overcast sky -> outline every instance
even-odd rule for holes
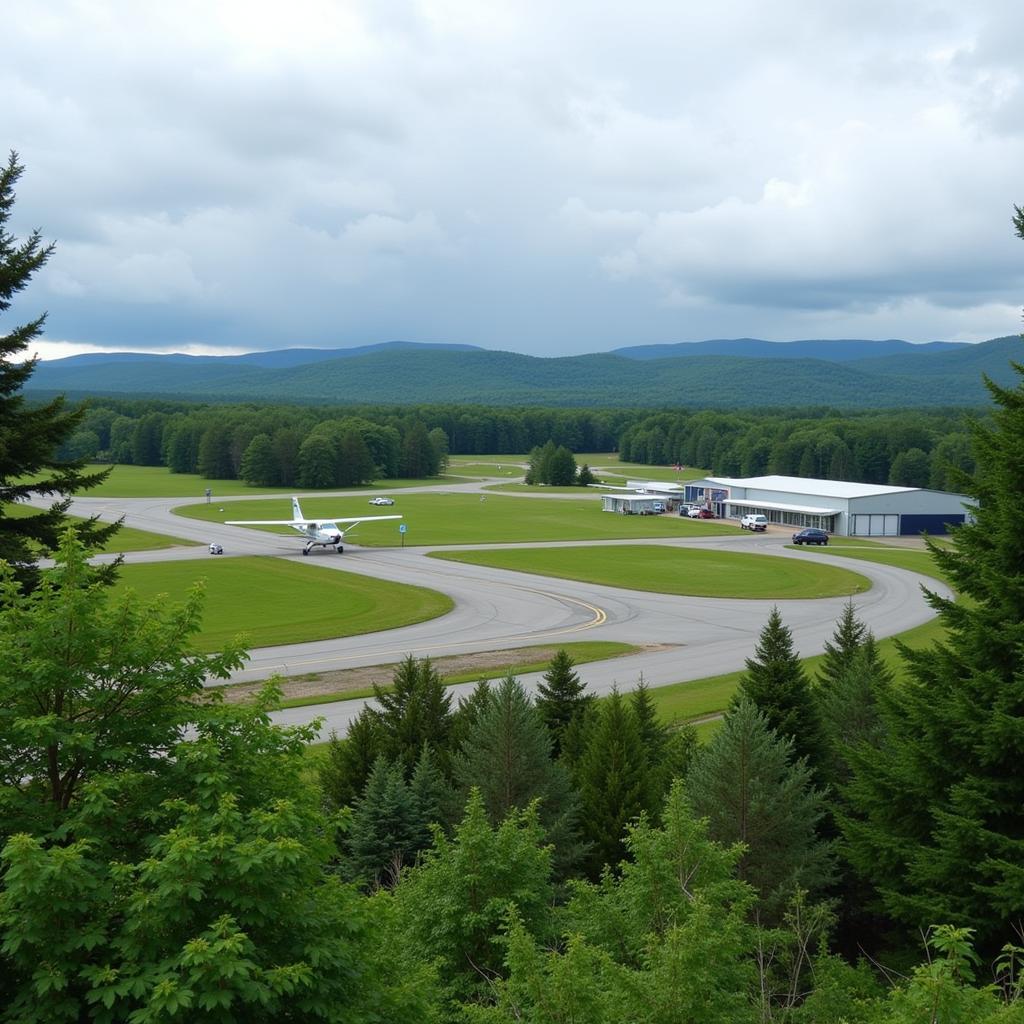
[[[975,341],[1019,331],[1024,290],[1024,246],[1011,231],[1013,203],[1024,204],[1024,5],[1017,0],[801,0],[641,0],[612,4],[583,0],[320,0],[173,0],[16,2],[4,6],[0,73],[0,151],[17,149],[25,168],[12,221],[18,235],[38,226],[59,244],[52,261],[15,303],[0,329],[49,310],[43,355],[57,355],[56,341],[112,349],[197,351],[349,346],[397,339],[458,342],[541,355],[579,354],[634,344],[749,336],[773,339],[853,337]]]

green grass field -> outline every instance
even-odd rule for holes
[[[163,549],[182,545],[191,546],[196,542],[165,535],[143,531],[123,526],[107,544],[99,549],[106,553],[119,553]],[[5,506],[5,515],[11,518],[25,518],[38,513],[39,509],[18,503],[13,503]],[[75,523],[84,521],[79,517],[69,516],[68,520]]]
[[[677,472],[673,466],[652,466],[619,462],[615,456],[593,456],[594,460],[587,463],[596,476],[614,476],[622,479],[614,480],[618,484],[624,484],[627,479],[634,480],[670,482],[684,482],[703,478],[709,474],[707,470],[694,467],[687,467]],[[581,464],[586,459],[576,455],[577,464]]]
[[[347,517],[363,514],[403,514],[407,545],[427,545],[605,539],[610,540],[719,535],[738,533],[738,526],[674,516],[625,516],[603,512],[597,496],[589,492],[576,501],[559,499],[541,500],[494,495],[485,497],[473,494],[412,494],[397,496],[395,506],[373,509],[364,498],[302,498],[303,513],[312,518]],[[179,514],[211,523],[235,519],[289,518],[291,513],[289,501],[280,498],[255,501],[189,505],[175,510]],[[357,544],[371,546],[399,546],[398,521],[363,524],[351,538]],[[254,527],[287,534],[287,527]]]
[[[735,672],[722,676],[716,676],[654,688],[650,692],[659,714],[665,722],[676,723],[722,711],[726,708],[742,673]],[[945,638],[945,629],[936,617],[930,622],[901,634],[879,641],[879,651],[898,680],[903,673],[903,661],[896,647],[897,640],[911,648],[929,647]],[[929,552],[889,547],[880,544],[874,549],[842,551],[844,555],[908,569],[939,579],[939,573]],[[823,655],[817,654],[802,660],[805,671],[812,675],[816,672]]]
[[[767,555],[673,548],[654,545],[633,545],[624,547],[487,550],[432,553],[432,557],[649,592],[714,598],[785,599],[822,598],[856,594],[869,588],[870,581],[859,574],[818,563]]]
[[[319,567],[266,558],[228,558],[197,563],[191,561],[122,566],[118,588],[130,587],[147,599],[165,593],[172,602],[180,602],[196,579],[206,579],[206,598],[202,629],[194,643],[203,651],[216,650],[240,633],[247,633],[249,647],[264,646],[362,634],[420,622],[445,614],[452,609],[451,599],[437,592]]]
[[[941,575],[931,553],[925,550],[890,547],[879,544],[868,548],[857,544],[855,538],[841,538],[851,543],[836,547],[831,553],[847,558],[875,562],[909,570],[941,579]],[[827,549],[815,548],[816,552]],[[830,542],[829,549],[833,548]]]

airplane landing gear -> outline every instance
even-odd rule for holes
[[[336,549],[338,554],[342,554],[344,550],[343,545],[339,544],[338,544]]]
[[[312,545],[307,543],[304,548],[302,552],[304,556],[308,556],[310,552]]]

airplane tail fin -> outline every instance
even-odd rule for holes
[[[304,517],[301,510],[298,499],[297,497],[293,496],[292,499],[293,519],[297,521],[304,520]]]

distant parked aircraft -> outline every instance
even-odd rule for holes
[[[358,524],[367,522],[402,519],[403,515],[365,516],[346,518],[335,518],[327,520],[310,520],[303,516],[297,497],[292,496],[293,519],[286,520],[227,521],[226,525],[282,525],[291,527],[306,537],[306,543],[303,549],[303,555],[308,555],[313,546],[335,547],[339,555],[344,551],[342,542],[346,532],[350,532]],[[341,529],[338,524],[351,524],[345,529]]]

